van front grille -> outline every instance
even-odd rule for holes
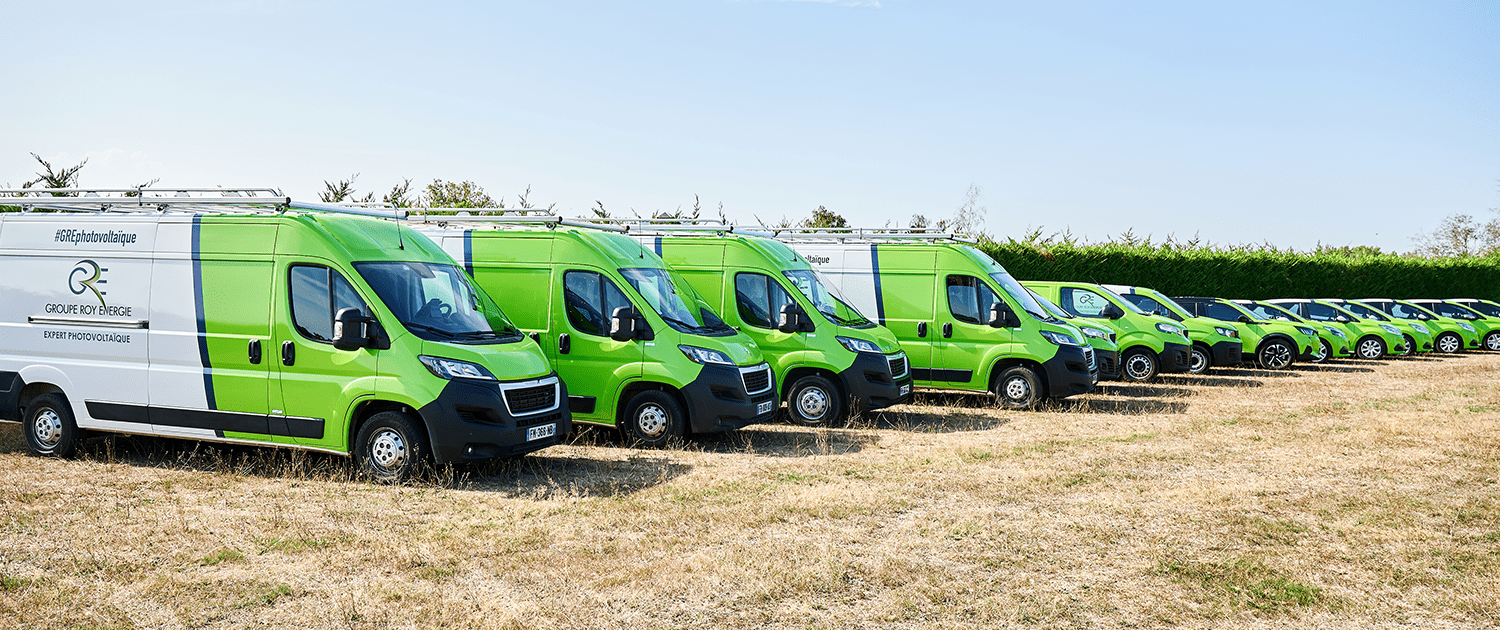
[[[765,366],[758,369],[746,370],[741,371],[742,380],[747,393],[758,393],[769,389],[771,385],[771,379],[769,366]]]
[[[899,378],[906,375],[908,366],[906,356],[903,354],[887,357],[890,372],[893,377]]]
[[[504,393],[506,401],[512,415],[521,415],[538,412],[553,408],[557,403],[557,385],[549,383],[544,385],[506,390]]]

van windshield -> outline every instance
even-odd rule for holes
[[[1036,301],[1053,316],[1060,319],[1074,319],[1075,317],[1048,300],[1044,297],[1028,288],[1027,290]]]
[[[1009,274],[1002,272],[993,272],[988,275],[1014,300],[1028,313],[1040,321],[1058,321],[1052,315],[1033,298],[1031,293]]]
[[[1345,302],[1341,305],[1348,310],[1362,317],[1371,319],[1382,322],[1391,321],[1389,317],[1377,310],[1364,305],[1351,302]]]
[[[862,328],[874,327],[874,324],[838,295],[834,294],[833,285],[826,277],[814,270],[787,270],[784,274],[825,318],[836,325],[845,327]]]
[[[686,282],[678,282],[668,270],[656,268],[629,268],[618,270],[622,275],[641,295],[655,312],[672,328],[684,333],[708,336],[731,336],[736,332],[720,319]]]
[[[504,343],[520,341],[522,334],[487,295],[471,283],[466,273],[454,265],[417,262],[354,262],[355,268],[388,308],[410,332],[423,340],[471,344]]]

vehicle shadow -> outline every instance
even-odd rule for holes
[[[1302,375],[1285,370],[1269,370],[1254,368],[1233,368],[1232,374],[1238,376],[1242,376],[1258,378],[1266,377],[1271,378],[1285,378],[1298,377]]]
[[[994,429],[1011,423],[1011,419],[997,414],[1000,410],[993,404],[993,399],[982,395],[974,395],[979,404],[974,407],[948,407],[956,411],[928,411],[923,407],[910,405],[868,414],[860,418],[851,419],[849,427],[933,434],[979,431]],[[990,409],[990,413],[978,413],[983,409]],[[966,408],[975,412],[961,410]]]
[[[1187,396],[1192,392],[1184,388],[1159,385],[1149,385],[1106,383],[1099,383],[1093,393],[1098,395],[1119,396],[1135,398],[1153,398]]]
[[[1107,399],[1094,397],[1074,397],[1052,403],[1057,410],[1095,414],[1131,415],[1168,414],[1184,414],[1188,409],[1188,403],[1156,398],[1138,398],[1126,400]]]
[[[763,427],[755,426],[719,433],[695,435],[682,445],[683,450],[720,454],[745,454],[775,457],[807,457],[856,453],[879,441],[879,437],[848,428],[803,427],[794,425],[770,425]]]
[[[1337,365],[1315,364],[1302,365],[1298,364],[1291,367],[1294,370],[1313,372],[1363,373],[1374,373],[1376,370],[1366,367],[1341,366]]]
[[[1215,372],[1204,376],[1166,375],[1162,375],[1164,382],[1177,385],[1200,386],[1241,387],[1261,387],[1265,384],[1261,381],[1247,378],[1239,378],[1228,376],[1218,376],[1221,372]]]

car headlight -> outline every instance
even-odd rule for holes
[[[450,380],[456,378],[493,381],[497,380],[487,369],[480,365],[468,362],[443,358],[419,355],[419,360],[435,375],[441,378]]]
[[[884,354],[876,344],[866,340],[837,336],[834,338],[847,349],[853,352],[877,353]]]
[[[1156,326],[1157,330],[1168,334],[1177,335],[1184,335],[1183,329],[1166,323],[1158,323]]]
[[[1215,332],[1222,336],[1233,338],[1239,338],[1237,330],[1231,328],[1215,327]]]
[[[703,364],[711,364],[734,365],[733,363],[725,353],[719,351],[688,345],[679,345],[678,347],[688,358],[696,363]]]
[[[1080,343],[1069,334],[1045,330],[1040,331],[1042,336],[1056,345],[1065,346],[1077,346],[1084,345]]]
[[[1296,330],[1306,336],[1318,337],[1316,330],[1311,328],[1300,326],[1295,326]]]
[[[1475,328],[1470,324],[1466,322],[1459,321],[1457,323],[1460,327],[1469,332],[1475,332]]]
[[[1423,325],[1418,323],[1409,324],[1414,330],[1423,334],[1429,334],[1429,330]]]
[[[1107,339],[1109,333],[1099,329],[1088,327],[1079,327],[1079,330],[1086,336],[1101,339]]]
[[[1324,328],[1337,337],[1348,339],[1346,333],[1335,327],[1329,326]]]
[[[1385,331],[1392,334],[1400,334],[1400,330],[1391,325],[1387,324],[1379,324],[1380,328]]]

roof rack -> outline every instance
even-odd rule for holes
[[[978,239],[938,230],[886,228],[761,228],[775,233],[775,238],[795,240],[832,240],[845,241],[849,240],[872,241],[948,240],[973,244],[978,243]]]
[[[713,235],[734,234],[772,238],[775,234],[769,229],[756,226],[741,226],[723,223],[716,220],[690,219],[620,219],[610,218],[603,221],[622,225],[633,234],[647,235],[668,233],[690,235]]]
[[[38,188],[0,189],[0,206],[18,206],[25,213],[41,210],[69,212],[157,214],[175,213],[194,214],[247,214],[284,213],[291,210],[323,212],[399,219],[407,213],[403,209],[367,208],[293,200],[274,188],[136,188]]]
[[[417,223],[431,223],[443,227],[456,224],[483,225],[539,225],[547,227],[563,226],[621,232],[627,232],[626,227],[583,220],[571,219],[556,215],[532,215],[508,214],[525,210],[493,208],[469,208],[459,209],[421,208],[408,211],[404,217],[407,221]],[[454,214],[432,214],[435,212],[454,212]],[[491,212],[495,214],[473,214],[477,212]]]

